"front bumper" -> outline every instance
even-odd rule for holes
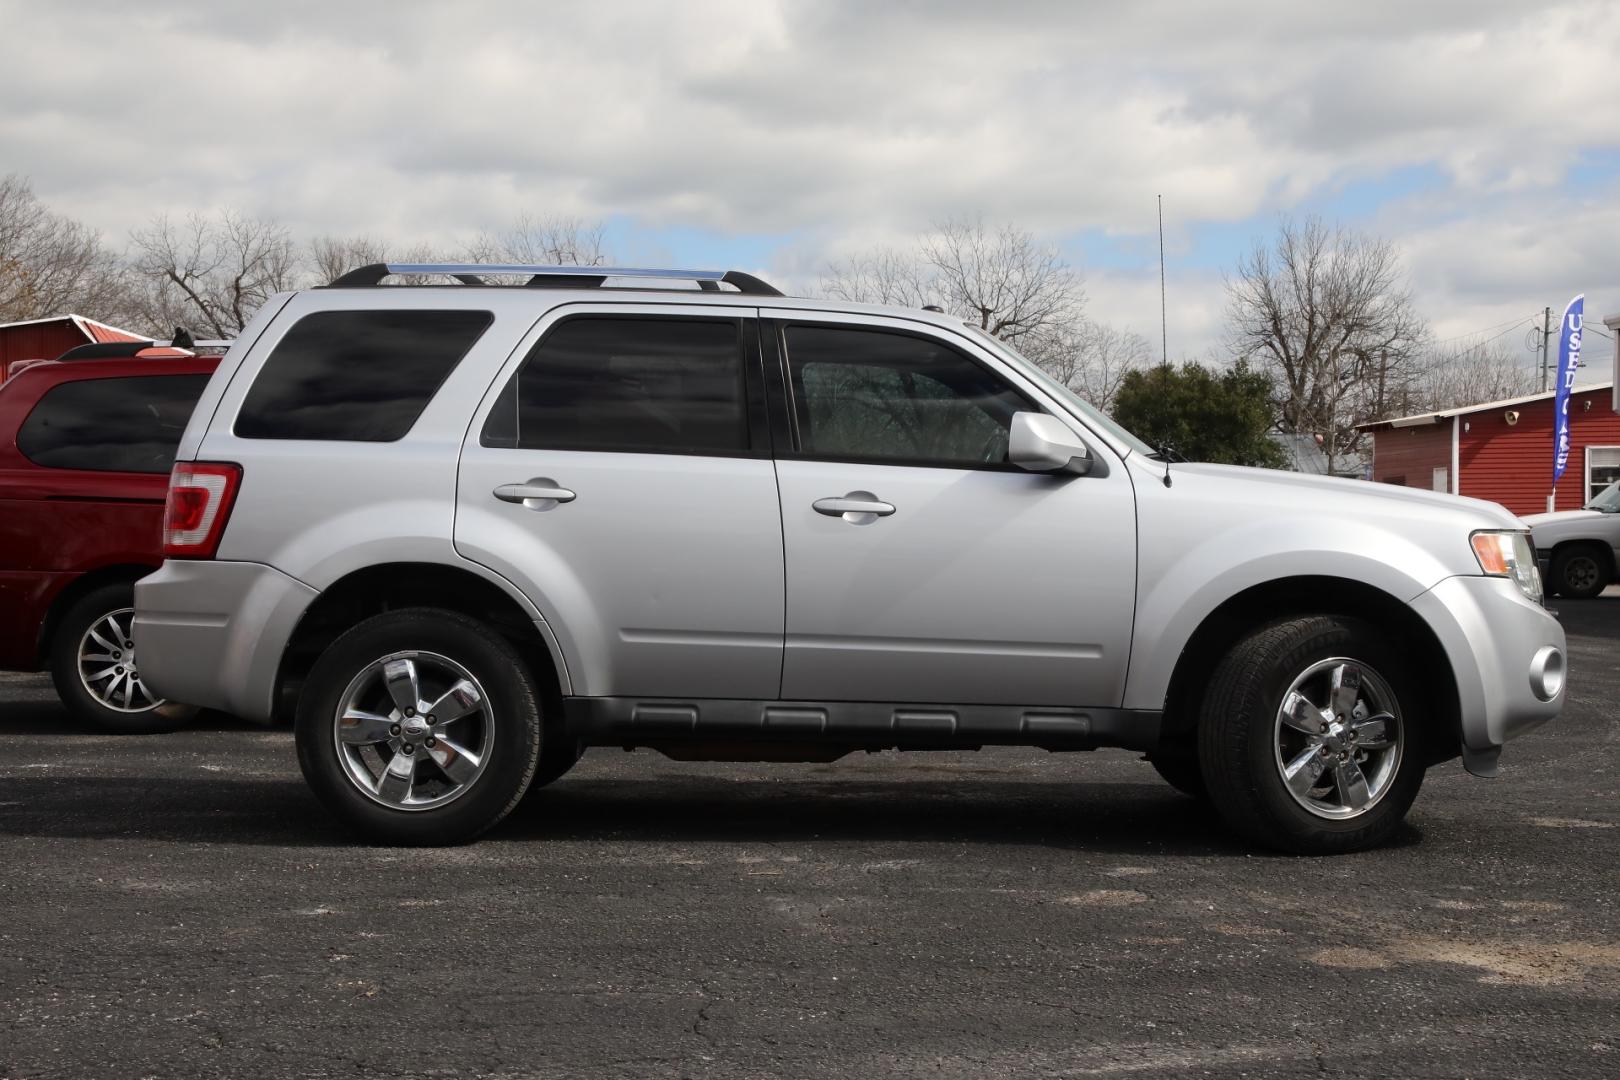
[[[1410,603],[1435,632],[1450,662],[1458,690],[1462,727],[1462,748],[1465,766],[1478,775],[1495,775],[1496,758],[1505,742],[1556,717],[1564,701],[1567,680],[1562,677],[1566,643],[1562,625],[1544,608],[1528,599],[1512,582],[1500,577],[1460,576],[1445,579]],[[1549,677],[1549,664],[1556,657],[1558,679]]]
[[[154,691],[171,700],[219,710],[262,724],[272,720],[277,672],[286,647],[299,619],[317,595],[316,590],[266,565],[248,562],[167,560],[160,570],[136,583],[134,631],[142,678]]]

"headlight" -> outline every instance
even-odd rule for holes
[[[1543,588],[1535,556],[1527,532],[1521,531],[1476,531],[1471,536],[1471,544],[1482,571],[1487,575],[1511,578],[1526,596],[1539,604],[1543,602]]]

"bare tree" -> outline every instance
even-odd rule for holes
[[[523,264],[596,266],[606,264],[604,226],[600,223],[587,223],[572,217],[533,217],[525,215],[504,230],[483,233],[464,250],[469,262],[503,262]]]
[[[1008,224],[990,231],[979,221],[947,221],[919,238],[915,253],[890,247],[878,247],[829,265],[820,278],[820,293],[834,298],[918,307],[935,303],[988,333],[1016,345],[1020,352],[1088,401],[1104,409],[1110,408],[1125,372],[1148,365],[1151,349],[1143,336],[1085,319],[1083,281],[1061,258],[1057,249]]]
[[[77,312],[104,318],[122,314],[123,269],[116,255],[103,247],[99,234],[86,225],[49,210],[34,193],[28,180],[16,175],[0,176],[0,322],[30,319]]]
[[[1415,358],[1426,336],[1426,325],[1412,305],[1395,248],[1386,241],[1326,226],[1317,218],[1282,222],[1273,247],[1258,241],[1227,280],[1229,334],[1235,355],[1253,360],[1271,374],[1278,389],[1276,403],[1282,432],[1320,436],[1330,472],[1339,458],[1359,452],[1361,439],[1355,425],[1386,415],[1396,403],[1411,399],[1416,373]]]
[[[819,292],[835,299],[919,308],[931,304],[939,304],[944,298],[937,288],[929,268],[916,256],[891,247],[878,247],[829,265],[820,277]]]
[[[215,217],[193,214],[177,225],[164,216],[157,219],[146,229],[132,233],[133,268],[143,285],[139,299],[146,322],[155,327],[194,326],[211,336],[229,338],[236,336],[261,304],[275,293],[300,286],[303,275],[298,249],[282,225],[228,210]]]
[[[1511,398],[1536,392],[1537,384],[1536,371],[1510,351],[1487,342],[1455,347],[1445,352],[1432,352],[1423,361],[1424,374],[1418,386],[1418,399],[1414,410],[1438,410]]]
[[[1061,258],[1055,247],[1038,243],[1032,235],[1007,224],[988,232],[981,221],[946,221],[921,240],[921,255],[935,273],[934,285],[943,293],[945,307],[973,320],[989,334],[1014,342],[1048,327],[1070,323],[1079,317],[1085,298],[1082,280]]]
[[[1019,343],[1020,351],[1081,397],[1103,411],[1111,411],[1119,389],[1127,373],[1152,366],[1152,350],[1149,341],[1140,334],[1083,318],[1024,337]]]
[[[329,283],[349,271],[376,263],[413,263],[417,264],[454,261],[443,258],[437,250],[425,243],[406,247],[363,235],[345,237],[320,236],[309,243],[308,260],[313,279],[321,283]],[[403,284],[425,284],[444,279],[429,275],[406,274],[397,279]]]

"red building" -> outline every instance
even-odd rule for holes
[[[0,382],[9,376],[13,365],[21,360],[52,359],[73,348],[84,344],[151,340],[147,337],[77,315],[69,315],[4,324],[0,324]]]
[[[1517,515],[1547,511],[1553,471],[1553,392],[1399,418],[1361,426],[1373,436],[1372,480],[1447,492],[1498,502]],[[1615,412],[1612,382],[1577,387],[1569,399],[1571,450],[1565,474],[1558,486],[1556,510],[1578,509],[1610,482],[1620,478],[1620,415]]]

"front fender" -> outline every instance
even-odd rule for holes
[[[1199,626],[1228,599],[1257,586],[1295,577],[1337,578],[1364,583],[1402,602],[1410,602],[1453,572],[1425,548],[1382,526],[1326,518],[1290,520],[1284,528],[1276,521],[1253,521],[1204,535],[1191,546],[1177,545],[1174,537],[1143,531],[1136,623],[1123,705],[1132,709],[1163,709],[1176,664]]]

